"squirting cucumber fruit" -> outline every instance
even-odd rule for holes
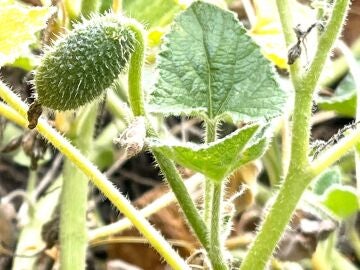
[[[97,98],[104,90],[110,86],[113,82],[126,68],[131,55],[134,50],[136,41],[133,32],[127,28],[127,19],[119,15],[111,14],[107,14],[103,16],[97,16],[78,24],[74,24],[74,29],[64,36],[59,38],[52,47],[48,48],[35,72],[34,83],[37,94],[37,102],[46,107],[57,110],[66,110],[75,109]]]

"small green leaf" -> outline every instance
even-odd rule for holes
[[[341,178],[342,176],[339,167],[332,167],[319,176],[315,182],[313,188],[313,192],[318,195],[322,195],[328,188],[335,184],[340,184],[341,182]]]
[[[266,136],[264,136],[264,129],[257,125],[252,125],[241,129],[213,143],[202,145],[197,145],[190,143],[183,144],[177,143],[166,144],[154,141],[149,143],[154,151],[159,151],[181,165],[194,170],[200,172],[214,181],[218,182],[223,180],[226,177],[234,170],[240,166],[253,160],[261,156],[265,150],[267,145]]]
[[[322,202],[330,211],[340,218],[346,218],[350,216],[355,213],[359,210],[359,204],[356,192],[354,188],[347,186],[336,185],[332,185],[325,193]]]
[[[159,57],[158,67],[160,74],[159,79],[152,94],[150,102],[152,111],[167,114],[200,114],[211,119],[228,117],[235,122],[242,120],[247,121],[274,117],[280,115],[285,105],[286,95],[280,88],[270,64],[261,54],[260,49],[247,34],[246,30],[236,18],[234,14],[212,5],[197,0],[184,12],[177,17],[170,33],[166,35],[165,42]]]
[[[323,110],[334,111],[338,114],[349,117],[354,117],[356,113],[356,88],[354,80],[351,74],[347,74],[343,80],[340,83],[336,89],[334,96],[326,98],[324,97],[320,97],[317,102],[319,108]],[[357,60],[360,67],[360,59]]]
[[[1,24],[0,33],[0,66],[1,66],[7,63],[12,63],[18,57],[27,53],[30,44],[36,41],[35,33],[46,27],[46,21],[53,12],[53,9],[48,7],[26,7],[17,3],[13,3],[9,1],[0,1],[0,26]]]

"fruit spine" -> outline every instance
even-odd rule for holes
[[[118,15],[110,14],[103,16],[97,16],[83,22],[75,25],[73,30],[67,35],[58,39],[55,43],[53,47],[49,48],[35,72],[34,82],[38,97],[38,102],[44,106],[58,110],[66,110],[75,109],[93,100],[112,84],[119,74],[125,70],[130,57],[134,50],[136,40],[133,33],[127,27],[127,23],[126,19]]]

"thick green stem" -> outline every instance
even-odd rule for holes
[[[27,121],[15,110],[11,107],[4,103],[0,101],[0,115],[1,115],[9,120],[14,123],[22,127],[25,127],[27,123]],[[0,88],[1,86],[1,81],[0,83]],[[0,90],[1,92],[1,88]]]
[[[212,205],[214,189],[214,184],[212,180],[208,179],[207,178],[205,182],[204,199],[204,220],[209,229],[210,228],[212,215],[211,216],[212,210]],[[205,124],[206,132],[206,138],[205,142],[208,143],[215,141],[217,137],[216,126],[216,122],[212,123],[209,119]]]
[[[204,221],[207,227],[210,228],[211,224],[211,220],[212,204],[213,198],[214,184],[208,179],[205,180],[204,199]]]
[[[208,254],[211,263],[214,270],[219,270],[228,269],[227,265],[224,258],[223,251],[223,243],[221,243],[222,219],[222,212],[221,203],[223,199],[223,183],[216,184],[210,179],[205,179],[204,219],[207,226],[210,230],[210,249],[208,249]],[[206,138],[205,142],[208,143],[214,142],[217,138],[217,120],[205,120]]]
[[[175,166],[173,162],[159,152],[153,151],[154,156],[159,164],[161,170],[164,174],[182,209],[186,217],[194,232],[197,236],[202,245],[207,249],[209,247],[208,236],[208,231],[206,225],[202,219],[200,218],[199,213],[191,198],[181,177],[177,171]]]
[[[289,221],[296,206],[302,194],[302,192],[306,187],[311,179],[312,178],[306,177],[301,171],[297,174],[293,174],[287,178],[276,197],[275,201],[267,215],[259,231],[259,232],[248,253],[241,265],[241,270],[260,270],[264,269],[280,238]]]
[[[134,207],[94,165],[87,159],[78,150],[56,131],[44,120],[40,118],[36,128],[38,132],[75,164],[112,203],[119,211],[125,215],[144,236],[148,239],[150,243],[163,257],[168,264],[175,270],[187,270],[190,268],[179,255],[161,235]],[[9,88],[0,81],[0,97],[17,111],[23,118],[27,119],[27,114],[28,106],[25,105],[17,95],[12,92]]]
[[[144,100],[143,96],[142,83],[142,71],[144,63],[146,44],[144,31],[142,25],[137,22],[133,20],[126,24],[130,31],[134,32],[136,43],[135,41],[134,51],[131,57],[129,67],[128,78],[129,100],[134,116],[145,116]]]
[[[308,157],[310,132],[310,124],[312,101],[312,96],[314,92],[324,64],[335,41],[339,33],[344,20],[349,1],[347,0],[337,0],[334,5],[334,10],[325,31],[321,36],[316,55],[310,67],[310,71],[303,77],[298,66],[292,65],[290,69],[290,73],[295,91],[291,149],[291,159],[288,174],[272,206],[262,224],[259,232],[253,244],[249,250],[241,266],[240,270],[259,270],[264,269],[291,217],[292,214],[305,189],[310,182],[314,175],[312,171],[308,171],[309,165]],[[277,4],[286,41],[289,45],[294,39],[294,34],[291,29],[292,27],[290,6],[288,0],[277,0]]]
[[[89,242],[95,242],[101,240],[102,238],[109,237],[115,234],[118,234],[127,229],[133,226],[131,222],[126,218],[122,218],[122,219],[114,223],[94,229],[89,232]],[[148,217],[166,207],[170,204],[176,202],[176,198],[173,192],[169,190],[169,192],[163,195],[144,207],[140,211],[144,217]],[[186,180],[185,183],[187,189],[191,193],[196,191],[196,195],[201,196],[198,192],[199,185],[203,183],[204,179],[202,174],[196,174]]]
[[[87,207],[88,185],[88,178],[68,160],[66,159],[63,172],[63,180],[60,209],[61,213],[60,218],[60,246],[61,250],[60,257],[61,270],[74,269],[85,269],[87,241],[86,216]],[[95,124],[97,116],[97,106],[94,104],[87,106],[78,117],[84,121],[78,121],[74,128],[76,129],[73,134],[75,135],[72,141],[83,153],[89,153],[93,144],[93,136]]]
[[[348,7],[349,7],[350,0],[336,0],[334,5],[330,20],[326,26],[325,31],[320,36],[318,45],[316,53],[314,58],[305,76],[304,81],[310,86],[311,90],[315,90],[317,84],[326,61],[329,57],[329,53],[338,37],[339,36],[346,17]]]
[[[224,243],[222,243],[221,235],[223,222],[222,215],[222,211],[223,189],[223,182],[214,185],[213,189],[212,204],[212,212],[210,234],[210,246],[209,257],[214,270],[227,270],[228,268],[227,264],[224,257]]]
[[[255,240],[241,266],[240,270],[257,270],[264,269],[266,264],[273,252],[282,234],[291,218],[293,212],[303,192],[312,178],[306,174],[305,169],[308,165],[308,141],[310,134],[309,128],[312,102],[311,93],[302,92],[296,93],[294,115],[293,115],[291,159],[289,171],[287,176],[272,206],[265,219]]]
[[[153,153],[164,175],[172,189],[186,217],[194,232],[206,250],[209,246],[207,237],[208,231],[206,226],[199,213],[184,184],[183,180],[179,174],[173,162],[161,153],[152,150]],[[127,25],[130,30],[135,34],[136,43],[135,44],[135,50],[131,56],[128,77],[128,86],[130,106],[133,112],[134,116],[146,116],[142,87],[142,72],[144,61],[145,47],[144,32],[142,26],[135,21],[130,21]],[[158,136],[148,121],[148,132],[153,136]]]

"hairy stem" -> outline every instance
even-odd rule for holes
[[[221,203],[223,199],[223,182],[215,184],[211,179],[205,179],[204,210],[204,219],[207,226],[210,230],[210,248],[207,252],[214,270],[219,270],[228,269],[227,265],[224,258],[223,251],[223,243],[221,243],[222,217],[222,212]],[[215,141],[217,137],[217,120],[206,120],[205,123],[206,139],[206,143],[210,143]]]
[[[61,270],[74,269],[85,269],[87,241],[86,216],[87,207],[88,185],[87,177],[68,160],[66,159],[63,172],[63,182],[60,203],[60,245],[61,251],[60,256]],[[87,121],[79,121],[79,125],[73,124],[73,128],[76,129],[73,134],[75,135],[72,141],[84,154],[90,151],[93,144],[93,136],[95,124],[97,116],[97,106],[94,104],[89,104],[77,118]]]
[[[212,206],[214,190],[214,184],[210,179],[206,179],[205,183],[204,198],[204,220],[209,229],[211,226],[211,222],[212,214],[211,216],[212,210]],[[208,143],[215,141],[217,137],[216,127],[216,123],[212,123],[209,119],[209,121],[205,122],[206,136],[205,142]]]
[[[179,174],[173,162],[162,154],[151,149],[164,175],[172,189],[186,217],[194,232],[206,250],[208,247],[208,238],[207,240],[208,231],[206,226],[199,213],[199,212],[185,186],[183,180]],[[141,80],[142,82],[142,69],[144,64],[145,44],[143,29],[141,25],[136,22],[129,22],[128,25],[129,29],[134,32],[136,40],[135,50],[130,60],[128,83],[129,99],[131,108],[133,112],[134,116],[146,116]],[[158,136],[148,120],[147,133],[153,136]]]
[[[94,229],[89,232],[89,239],[90,243],[98,241],[102,238],[108,237],[112,235],[117,234],[127,229],[132,227],[131,222],[126,218],[122,218],[122,219],[114,223]],[[162,209],[166,207],[170,204],[175,202],[176,198],[173,192],[170,191],[155,200],[140,210],[141,214],[145,217],[148,217]],[[196,195],[200,196],[201,195],[197,192],[200,184],[201,185],[204,180],[202,175],[198,173],[192,176],[185,181],[186,188],[192,193],[196,191]]]
[[[348,134],[336,144],[323,152],[319,156],[315,161],[313,161],[309,169],[313,173],[311,174],[317,175],[323,172],[337,161],[343,156],[351,150],[352,150],[355,145],[360,142],[360,130],[359,128],[354,131]]]
[[[221,235],[222,229],[222,211],[223,189],[223,180],[222,182],[215,184],[213,188],[212,205],[212,212],[210,232],[210,246],[209,257],[214,270],[227,270],[228,268],[227,264],[224,257],[224,243],[222,243]]]
[[[312,101],[311,94],[303,95],[307,92],[301,92],[296,94],[295,101],[296,99],[293,118],[291,158],[289,170],[286,178],[275,199],[274,203],[271,207],[264,220],[257,235],[255,240],[241,265],[241,270],[257,270],[264,269],[266,264],[273,252],[282,234],[291,218],[293,212],[303,192],[312,178],[306,174],[305,169],[308,165],[308,148],[309,130],[310,118]]]
[[[171,188],[175,195],[180,194],[182,195],[176,197],[187,219],[202,245],[206,248],[209,247],[208,237],[206,224],[204,223],[202,219],[199,219],[199,213],[190,196],[183,181],[177,171],[173,162],[167,158],[159,152],[153,151],[154,156],[159,164],[161,170],[166,177]]]
[[[309,86],[310,90],[314,90],[317,84],[326,61],[329,57],[329,53],[338,37],[339,36],[346,17],[347,10],[349,6],[350,0],[336,0],[334,4],[333,10],[329,21],[324,31],[320,36],[318,45],[315,56],[305,76],[304,80]]]
[[[360,68],[356,60],[351,51],[344,42],[340,41],[338,43],[338,47],[341,51],[345,58],[348,64],[350,73],[352,75],[354,82],[357,94],[356,111],[356,116],[355,121],[358,122],[360,121]],[[356,176],[357,190],[359,195],[357,196],[360,196],[360,146],[358,143],[355,149],[355,160]]]
[[[295,91],[295,93],[291,147],[291,157],[288,174],[276,198],[274,203],[266,216],[262,224],[259,232],[253,244],[249,250],[241,266],[240,270],[247,270],[252,269],[257,270],[264,269],[291,217],[293,212],[305,189],[315,174],[308,171],[309,165],[308,157],[310,132],[310,124],[312,101],[312,97],[325,62],[334,43],[339,33],[345,17],[347,8],[349,4],[349,0],[336,0],[333,11],[325,31],[321,36],[315,57],[311,64],[309,72],[303,77],[298,65],[291,65],[290,73]],[[292,27],[290,6],[288,0],[277,0],[277,4],[285,38],[289,45],[294,39],[294,34],[291,29]]]
[[[39,119],[39,122],[36,128],[40,134],[58,149],[82,171],[92,182],[113,204],[119,211],[125,215],[144,236],[150,243],[163,257],[168,264],[174,269],[178,270],[189,269],[189,267],[179,255],[161,235],[134,207],[93,164],[81,154],[79,150],[77,149],[55,130],[43,119]],[[0,82],[0,97],[17,111],[23,118],[27,118],[27,112],[28,108],[20,98],[10,90],[7,86]]]
[[[127,25],[130,31],[134,32],[136,42],[135,45],[134,52],[132,53],[129,66],[128,77],[129,100],[134,116],[145,116],[145,111],[143,94],[142,85],[142,71],[144,63],[146,44],[144,31],[142,25],[135,21],[130,21]]]
[[[8,105],[0,101],[0,115],[1,115],[14,123],[22,127],[26,127],[27,122],[18,112]],[[1,84],[0,82],[0,86],[1,88]]]

